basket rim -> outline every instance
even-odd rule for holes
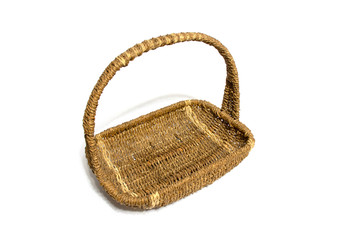
[[[238,120],[236,120],[227,113],[216,106],[207,101],[203,100],[192,99],[178,102],[151,112],[131,120],[105,130],[95,135],[96,143],[99,138],[109,138],[116,134],[126,131],[134,127],[153,119],[167,114],[178,109],[188,106],[194,106],[199,105],[207,108],[221,118],[228,122],[230,126],[234,127],[243,132],[246,137],[248,138],[244,146],[231,153],[225,157],[208,166],[202,168],[195,173],[199,176],[207,172],[206,169],[212,167],[223,164],[230,158],[231,160],[236,155],[248,154],[253,147],[255,141],[250,129]],[[107,175],[102,170],[102,168],[94,167],[94,165],[98,165],[98,159],[87,154],[89,165],[100,183],[108,194],[115,200],[121,204],[132,207],[150,209],[159,206],[153,206],[153,203],[151,199],[151,195],[152,194],[140,197],[135,197],[127,193],[119,193],[113,183],[107,180],[103,176]],[[173,184],[158,191],[158,194],[162,195],[170,189],[175,187]],[[189,179],[185,178],[176,183],[176,185],[186,184]]]

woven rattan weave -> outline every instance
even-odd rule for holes
[[[86,108],[83,121],[86,143],[86,154],[90,166],[100,183],[111,197],[120,203],[128,206],[148,209],[163,206],[180,199],[210,184],[236,166],[247,156],[254,144],[254,139],[250,130],[238,120],[239,116],[239,91],[238,74],[233,58],[226,48],[217,40],[207,35],[199,33],[179,33],[162,36],[145,41],[132,47],[113,60],[101,75],[92,92]],[[96,111],[99,99],[105,87],[119,69],[128,65],[131,60],[150,50],[184,41],[200,41],[215,47],[224,58],[227,68],[227,74],[225,90],[221,109],[208,102],[200,100],[190,100],[182,101],[104,131],[98,134],[94,134]]]

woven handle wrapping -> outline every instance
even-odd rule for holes
[[[226,65],[227,72],[226,83],[221,110],[226,112],[235,119],[239,119],[239,88],[237,68],[233,59],[226,47],[222,45],[219,41],[207,35],[200,33],[179,33],[175,34],[171,34],[150,39],[145,41],[132,47],[114,59],[108,66],[100,77],[93,90],[88,101],[83,120],[83,124],[88,151],[91,155],[96,151],[95,146],[94,129],[95,131],[95,117],[99,99],[105,87],[119,69],[128,65],[130,61],[141,55],[145,52],[167,45],[171,45],[176,43],[188,41],[199,41],[215,47],[224,58]]]

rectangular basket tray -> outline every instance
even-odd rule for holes
[[[104,131],[96,135],[97,155],[97,160],[100,166],[97,170],[96,174],[100,182],[111,196],[119,202],[129,206],[144,208],[152,208],[166,205],[190,194],[213,182],[239,164],[248,154],[254,143],[254,138],[250,131],[244,124],[230,117],[227,113],[223,112],[217,107],[208,102],[199,100],[187,100],[169,106]]]

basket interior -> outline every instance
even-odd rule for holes
[[[207,103],[202,101],[202,103],[187,101],[164,109],[159,112],[152,113],[105,131],[96,135],[99,162],[105,177],[115,185],[119,193],[125,193],[135,197],[145,197],[158,192],[171,185],[181,182],[203,168],[210,165],[245,146],[249,139],[243,130],[234,126],[219,116],[218,112],[214,111],[214,106],[208,107]]]

